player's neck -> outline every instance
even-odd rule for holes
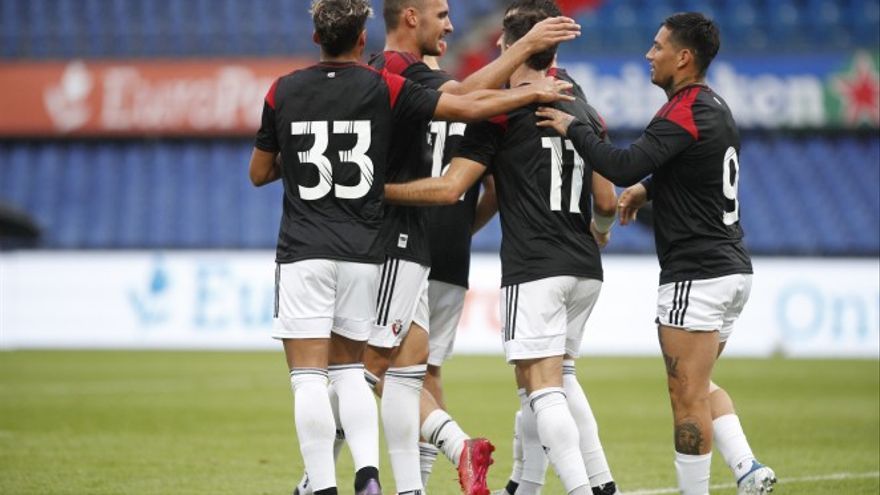
[[[387,51],[395,51],[414,54],[418,58],[422,58],[423,54],[422,54],[417,41],[415,37],[410,33],[400,29],[386,34],[386,42],[384,50]]]
[[[351,63],[349,62],[357,63],[361,62],[362,50],[356,48],[351,51],[336,55],[330,55],[322,50],[319,59],[321,63]]]
[[[511,87],[515,87],[532,83],[539,82],[546,77],[546,70],[535,70],[530,68],[525,64],[521,64],[511,76],[509,81]]]
[[[667,97],[671,98],[685,87],[697,84],[705,85],[705,79],[703,76],[695,75],[687,75],[676,81],[673,81],[673,83],[670,87],[666,89]]]

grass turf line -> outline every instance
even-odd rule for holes
[[[281,353],[154,352],[37,352],[0,352],[0,494],[283,494],[289,492],[302,470],[294,431],[288,375]],[[773,467],[782,480],[776,492],[803,494],[876,494],[880,489],[878,477],[827,477],[839,473],[872,473],[880,469],[880,365],[879,361],[721,359],[714,378],[732,394],[751,443],[759,458]],[[676,485],[672,463],[671,421],[662,362],[659,358],[585,358],[578,361],[578,374],[599,421],[600,432],[614,475],[624,490],[662,490]],[[511,370],[500,357],[461,357],[452,359],[443,371],[450,411],[468,433],[489,437],[498,447],[489,477],[491,489],[503,486],[510,471],[513,413],[518,405]],[[431,495],[458,494],[455,472],[449,461],[439,457],[428,488]],[[717,452],[713,457],[712,484],[722,486],[712,494],[733,495],[731,475]],[[340,492],[348,493],[352,482],[350,457],[344,450],[338,468]],[[383,453],[382,479],[388,493],[393,485],[389,462]],[[544,494],[563,493],[551,469]],[[785,483],[786,479],[810,479],[804,483]]]

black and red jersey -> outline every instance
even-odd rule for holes
[[[314,258],[380,263],[384,258],[383,246],[376,241],[383,221],[383,200],[390,146],[399,126],[414,125],[432,117],[439,99],[439,92],[428,90],[387,71],[378,71],[360,63],[321,63],[281,77],[272,85],[265,98],[261,127],[256,136],[255,147],[268,152],[280,152],[282,161],[281,172],[284,187],[283,208],[276,257],[277,262],[285,263]]]
[[[616,149],[600,142],[589,126],[573,123],[567,134],[585,158],[595,163],[596,170],[617,185],[628,186],[653,173],[647,184],[653,201],[655,240],[661,269],[660,284],[689,280],[711,278],[740,273],[752,273],[750,257],[743,243],[743,232],[739,222],[740,208],[738,200],[740,136],[729,108],[722,98],[705,85],[695,84],[681,89],[659,110],[641,137],[625,150]]]
[[[426,266],[431,266],[428,230],[428,209],[419,207],[402,206],[388,204],[385,210],[385,220],[381,230],[380,239],[387,255],[416,262]],[[395,125],[386,178],[388,183],[401,183],[431,176],[433,163],[430,131],[429,127],[431,115],[418,121],[399,122]],[[431,69],[413,54],[394,51],[386,51],[371,58],[368,64],[378,70],[384,70],[401,76],[422,86],[436,90],[453,78],[444,72]]]
[[[553,276],[577,276],[601,280],[603,275],[599,249],[589,230],[592,213],[592,170],[590,164],[583,160],[568,140],[560,137],[553,130],[537,127],[535,112],[539,105],[529,105],[492,120],[469,126],[457,156],[485,165],[494,174],[502,231],[501,257],[502,263],[502,287]],[[604,129],[594,110],[582,98],[573,101],[554,104],[558,109],[571,113],[594,127],[594,131],[601,134]]]
[[[468,288],[472,232],[481,183],[476,183],[454,204],[427,208],[428,235],[431,263],[430,279]],[[431,177],[438,177],[444,173],[449,166],[465,134],[466,124],[454,122],[432,121],[430,126],[433,148]]]

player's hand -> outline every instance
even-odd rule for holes
[[[581,34],[581,27],[571,18],[560,16],[545,19],[535,24],[532,28],[519,42],[525,43],[530,53],[537,53],[548,49],[562,42],[572,40]]]
[[[567,132],[569,127],[574,120],[573,116],[557,109],[550,107],[540,107],[536,113],[539,118],[536,124],[540,127],[550,127],[552,128],[563,137],[567,136]]]
[[[620,225],[626,225],[636,220],[637,213],[640,208],[646,204],[647,200],[647,191],[643,184],[639,183],[624,190],[619,197],[618,206],[618,214]]]
[[[592,220],[590,226],[590,230],[600,249],[605,248],[610,240],[611,234],[611,229],[607,232],[603,233],[599,232],[596,228],[595,220]]]
[[[536,93],[538,103],[550,103],[558,101],[573,101],[575,97],[571,95],[572,84],[566,81],[559,80],[548,77],[538,83],[532,85]]]

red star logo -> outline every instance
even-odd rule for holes
[[[834,77],[833,86],[837,91],[843,104],[844,119],[847,124],[855,124],[866,123],[880,126],[880,78],[869,54],[865,52],[861,52],[856,55],[852,70],[848,74]]]

